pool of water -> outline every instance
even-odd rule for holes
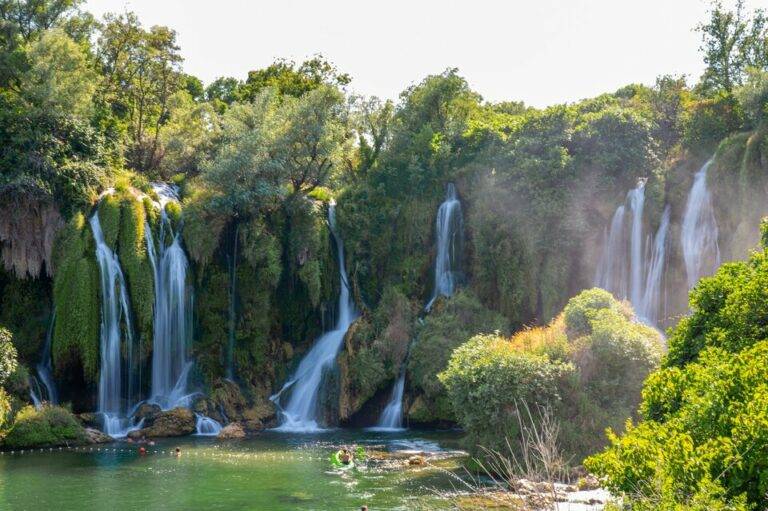
[[[315,435],[301,435],[267,432],[253,439],[229,441],[193,437],[163,441],[147,448],[147,455],[139,455],[138,446],[121,442],[88,448],[16,452],[0,454],[0,510],[100,510],[117,511],[140,510],[354,510],[368,504],[370,510],[450,509],[450,503],[437,496],[441,491],[450,490],[457,484],[450,473],[460,474],[461,453],[451,452],[460,446],[456,433],[419,432],[381,433],[339,430]],[[438,453],[429,465],[403,468],[403,462],[394,463],[398,468],[371,461],[344,471],[334,469],[328,458],[340,445],[363,446],[369,452],[434,451]],[[176,447],[181,448],[181,457],[172,455]]]

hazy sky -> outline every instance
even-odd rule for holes
[[[88,0],[86,8],[99,17],[106,12],[134,10],[145,25],[163,24],[176,30],[185,61],[184,70],[208,83],[219,76],[233,76],[244,79],[248,70],[267,66],[278,56],[299,61],[319,52],[353,77],[352,88],[355,92],[393,99],[407,86],[448,67],[457,67],[472,87],[488,100],[522,100],[531,105],[542,106],[589,97],[635,82],[651,84],[659,74],[685,74],[694,80],[700,76],[703,64],[698,49],[701,37],[692,29],[705,18],[708,5],[704,0],[507,0],[492,1],[416,0],[355,1],[341,0],[272,0],[267,2],[240,0]],[[765,0],[753,0],[746,3],[754,7]]]

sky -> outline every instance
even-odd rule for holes
[[[707,18],[708,3],[704,0],[501,0],[390,0],[373,2],[359,0],[88,0],[85,8],[100,18],[105,12],[135,11],[145,26],[166,25],[177,31],[186,71],[208,83],[220,76],[246,77],[249,70],[265,67],[279,57],[300,61],[320,53],[353,78],[351,91],[395,100],[403,89],[447,68],[456,67],[474,89],[489,101],[513,100],[540,107],[592,97],[630,83],[652,84],[660,74],[687,75],[691,83],[698,79],[704,66],[698,49],[702,38],[693,28]],[[750,9],[764,4],[765,0],[746,1]]]

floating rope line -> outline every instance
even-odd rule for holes
[[[192,450],[183,452],[184,456],[190,456],[208,458],[218,458],[281,461],[291,460],[306,461],[327,461],[330,456],[320,455],[314,456],[300,452],[281,454],[251,450],[226,452],[217,447],[211,450]],[[140,447],[122,448],[74,446],[62,446],[56,447],[0,451],[0,456],[19,456],[23,455],[62,452],[89,454],[95,453],[118,454],[133,454],[139,457],[149,455],[176,456],[175,451],[160,449],[146,449],[142,452]]]

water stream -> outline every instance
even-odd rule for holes
[[[100,272],[101,302],[100,347],[100,370],[98,386],[98,411],[103,421],[103,431],[112,436],[124,436],[132,426],[129,419],[130,412],[138,400],[139,390],[135,372],[138,368],[135,359],[133,333],[130,314],[130,308],[124,276],[117,256],[105,241],[97,211],[90,219],[90,223],[96,245],[96,257]]]
[[[147,224],[145,231],[146,240],[150,261],[154,274],[155,290],[151,395],[149,402],[156,404],[163,409],[168,409],[178,406],[189,406],[190,397],[187,391],[187,381],[192,362],[187,358],[192,331],[192,291],[187,282],[188,261],[181,245],[180,233],[174,233],[164,205],[171,200],[177,200],[174,190],[170,192],[165,188],[158,185],[155,189],[160,197],[161,217],[157,244],[153,241],[152,231]]]
[[[322,430],[317,407],[325,374],[334,367],[336,358],[343,343],[344,336],[357,314],[350,292],[346,270],[343,241],[336,230],[335,213],[335,205],[331,203],[328,213],[328,220],[336,245],[339,270],[340,290],[338,301],[338,317],[333,329],[319,337],[300,363],[293,375],[271,399],[278,407],[280,419],[278,430],[296,432],[314,432]]]
[[[701,277],[711,275],[720,264],[720,254],[718,240],[718,227],[715,217],[711,194],[707,186],[707,172],[713,162],[710,158],[695,175],[693,184],[687,200],[681,231],[681,242],[686,271],[688,287],[692,289]]]

